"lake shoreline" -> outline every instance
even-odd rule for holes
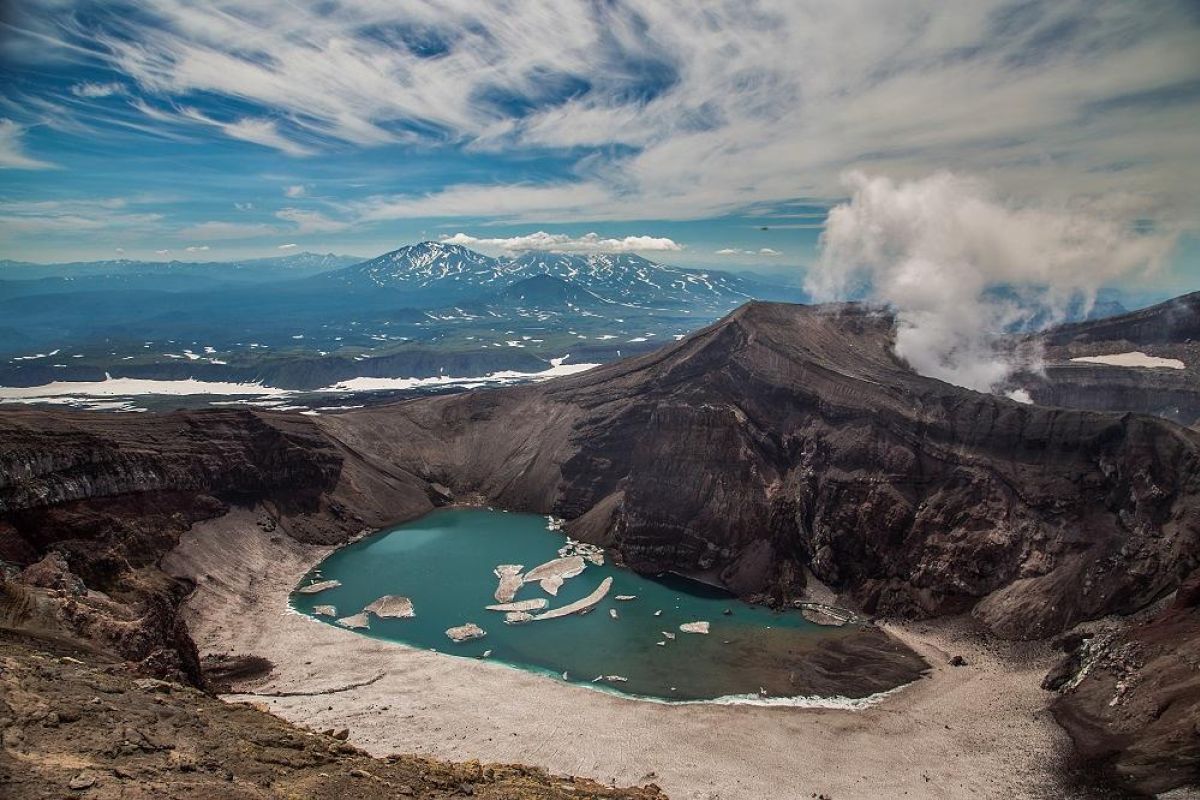
[[[917,654],[871,624],[819,625],[802,609],[749,603],[722,590],[675,575],[645,576],[619,564],[619,558],[588,565],[580,555],[565,560],[559,556],[574,545],[542,515],[470,507],[437,509],[417,519],[381,530],[327,555],[303,580],[325,589],[316,594],[297,591],[289,598],[291,607],[328,625],[353,626],[359,635],[464,658],[486,658],[591,689],[602,688],[637,700],[857,708],[918,679],[930,668]],[[498,599],[496,564],[518,564],[517,591],[549,606],[517,626],[484,608]],[[380,597],[399,591],[418,611],[413,620],[369,619],[359,612]],[[565,561],[581,574],[557,585],[551,602],[538,570],[564,568]],[[476,641],[447,643],[448,630],[466,623],[479,624],[486,633]],[[709,635],[691,634],[685,629],[700,622],[712,628]],[[606,606],[593,615],[588,613],[597,603]]]
[[[349,727],[350,741],[372,753],[415,752],[446,758],[534,764],[559,774],[587,774],[603,782],[658,783],[672,798],[706,798],[715,793],[725,800],[827,793],[841,800],[903,794],[927,797],[1020,797],[1065,796],[1059,773],[1070,742],[1045,709],[1049,695],[1038,687],[1051,655],[1043,645],[1010,645],[979,639],[960,621],[883,626],[932,665],[929,675],[871,707],[859,710],[668,704],[640,701],[557,682],[519,668],[416,650],[319,623],[288,608],[288,597],[299,578],[336,548],[305,545],[258,529],[255,512],[242,510],[196,525],[163,562],[171,573],[195,580],[197,589],[182,609],[201,654],[259,655],[275,664],[267,680],[237,688],[258,694],[231,695],[228,700],[260,702],[287,720],[318,730]],[[950,655],[963,655],[969,666],[949,667]]]

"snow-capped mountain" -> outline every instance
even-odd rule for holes
[[[724,312],[751,298],[774,299],[780,297],[780,287],[771,287],[743,277],[715,270],[688,269],[659,264],[633,254],[571,254],[532,252],[510,258],[493,258],[461,246],[436,242],[423,242],[392,251],[377,258],[325,275],[322,279],[361,290],[384,288],[407,290],[412,300],[455,299],[493,291],[537,275],[548,275],[584,289],[605,301],[637,308],[694,308]]]
[[[659,264],[633,254],[609,254],[601,253],[581,255],[538,252],[530,252],[507,263],[508,274],[524,276],[547,274],[578,285],[605,299],[637,307],[652,306],[674,307],[691,306],[731,308],[756,296],[754,283],[742,277],[723,272],[682,268]]]
[[[456,283],[460,288],[494,286],[503,273],[503,262],[461,246],[429,241],[400,248],[377,257],[330,274],[326,277],[329,281],[355,287],[376,287],[417,290],[453,287]]]

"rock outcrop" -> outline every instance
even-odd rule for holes
[[[349,497],[339,501],[338,486],[363,472],[352,454],[343,453],[308,418],[235,411],[146,415],[134,419],[117,415],[9,410],[0,415],[0,560],[31,567],[9,589],[10,603],[0,605],[6,626],[76,637],[133,662],[148,672],[202,684],[195,648],[176,612],[190,587],[161,573],[157,564],[192,523],[224,514],[231,505],[262,507],[264,527],[287,519],[287,535],[313,542],[334,543],[390,516],[355,494],[357,485],[384,502],[396,502],[398,513],[416,514],[429,503],[421,488],[407,494],[392,478],[372,473],[345,489]]]
[[[1047,687],[1064,690],[1051,707],[1057,720],[1070,734],[1081,757],[1094,768],[1100,766],[1123,787],[1149,796],[1182,785],[1200,783],[1200,572],[1196,572],[1180,587],[1171,605],[1144,624],[1110,624],[1066,638],[1064,662],[1047,678]]]

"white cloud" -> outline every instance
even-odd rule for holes
[[[275,232],[275,228],[266,224],[256,223],[238,223],[222,221],[208,221],[184,228],[180,232],[180,237],[192,239],[242,239],[251,238]]]
[[[0,119],[0,169],[15,169],[30,170],[53,169],[56,165],[33,158],[25,153],[22,140],[25,128],[9,119]]]
[[[170,254],[170,249],[159,249],[155,251],[156,254],[161,256]]]
[[[304,197],[306,193],[306,189],[304,185],[296,184],[298,185],[290,185],[284,188],[284,195],[291,198],[299,198]]]
[[[275,213],[276,218],[295,224],[299,233],[318,233],[342,231],[350,227],[351,223],[333,219],[319,212],[292,208],[285,208]]]
[[[55,201],[0,201],[0,233],[9,236],[52,234],[68,238],[73,235],[94,237],[98,232],[119,231],[125,233],[150,231],[162,218],[161,214],[141,212],[131,209],[129,201],[116,197],[108,198]]]
[[[340,218],[365,222],[426,217],[483,217],[526,224],[644,219],[703,219],[800,196],[830,200],[844,197],[837,176],[855,167],[903,181],[942,169],[989,176],[1006,195],[1043,207],[1118,192],[1142,198],[1147,219],[1197,226],[1200,214],[1196,45],[1199,19],[1187,0],[1154,0],[1150,5],[1104,0],[934,2],[930,0],[722,3],[640,0],[617,3],[510,3],[257,0],[250,10],[188,0],[110,0],[98,29],[70,13],[46,13],[69,0],[45,0],[38,11],[37,42],[5,41],[20,58],[86,57],[113,71],[135,114],[103,122],[171,138],[213,133],[300,156],[419,141],[422,155],[440,148],[576,159],[554,185],[462,183],[419,195],[378,193],[340,209]],[[48,168],[21,149],[18,130],[0,128],[0,167]],[[23,125],[41,121],[48,109],[6,111]],[[79,103],[67,98],[71,112],[116,104]],[[810,227],[802,221],[772,227]]]
[[[1122,277],[1153,274],[1170,252],[1175,238],[1168,233],[1137,233],[1137,204],[1048,206],[1025,203],[1004,197],[982,180],[942,172],[913,181],[897,182],[885,177],[851,173],[845,178],[852,199],[832,209],[821,242],[821,256],[806,285],[819,300],[861,296],[893,307],[897,317],[895,349],[917,372],[984,392],[1003,383],[1015,366],[1010,356],[995,350],[996,335],[1030,315],[1029,307],[986,292],[998,286],[1037,291],[1043,308],[1060,315],[1068,300],[1079,295],[1090,300],[1098,287]]]
[[[254,209],[254,204],[251,202],[234,202],[234,209],[241,211],[248,211]]]
[[[838,198],[838,174],[856,164],[898,179],[949,168],[996,175],[1002,189],[1034,196],[1099,194],[1117,187],[1150,196],[1161,213],[1196,217],[1200,161],[1194,157],[1197,125],[1196,17],[1186,2],[1154,2],[1152,10],[1117,0],[1064,0],[1054,3],[1014,3],[1004,0],[949,4],[918,0],[871,4],[798,2],[703,4],[666,0],[633,0],[620,4],[439,2],[401,5],[367,0],[326,5],[260,0],[249,13],[232,13],[222,5],[159,0],[95,33],[67,13],[53,18],[68,48],[80,42],[151,96],[178,99],[205,92],[260,111],[234,122],[220,122],[199,113],[145,111],[217,127],[227,135],[300,156],[349,144],[367,147],[416,139],[415,127],[434,132],[427,138],[480,150],[522,150],[600,146],[614,153],[579,163],[579,180],[564,186],[558,219],[698,218],[799,195]],[[551,103],[535,102],[557,81],[589,87]],[[479,188],[468,187],[421,199],[428,207]],[[490,97],[513,97],[523,113],[510,114]]]
[[[211,248],[207,245],[192,245],[185,248],[187,252],[204,252],[209,250]]]
[[[293,243],[280,244],[277,249],[284,250],[293,249],[297,247],[297,244]]]
[[[300,157],[313,155],[315,151],[311,148],[296,142],[280,133],[275,121],[267,119],[241,118],[228,123],[209,118],[194,109],[184,109],[184,115],[217,127],[232,138],[238,139],[281,151],[289,155]]]
[[[71,92],[78,97],[89,98],[101,98],[124,93],[125,87],[120,83],[114,82],[106,83],[82,82],[71,87]]]
[[[424,217],[462,217],[481,216],[516,220],[535,219],[546,222],[572,218],[589,213],[586,209],[610,203],[611,194],[598,184],[578,185],[567,184],[534,186],[526,185],[490,185],[463,184],[421,196],[380,196],[349,205],[348,209],[364,222]]]
[[[758,256],[773,257],[782,255],[782,251],[767,247],[763,247],[758,250],[730,248],[724,248],[714,251],[715,255],[728,256]]]
[[[442,242],[511,252],[542,250],[556,252],[581,252],[612,253],[680,251],[684,248],[669,237],[629,236],[621,238],[603,238],[593,232],[580,237],[573,237],[563,234],[552,234],[541,231],[525,235],[505,238],[481,238],[462,233],[442,237]]]

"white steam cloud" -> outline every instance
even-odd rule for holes
[[[1009,327],[1032,317],[1035,311],[994,291],[997,287],[1044,292],[1039,313],[1060,320],[1070,299],[1082,297],[1089,306],[1098,288],[1121,277],[1156,271],[1172,247],[1174,236],[1135,231],[1135,211],[1127,204],[1068,208],[1013,204],[998,198],[984,181],[945,172],[905,183],[855,172],[844,177],[852,199],[831,210],[821,239],[821,256],[806,285],[815,297],[825,300],[859,297],[892,307],[897,320],[895,351],[919,373],[979,391],[997,389],[1017,367],[1011,355],[996,350],[997,336]]]

